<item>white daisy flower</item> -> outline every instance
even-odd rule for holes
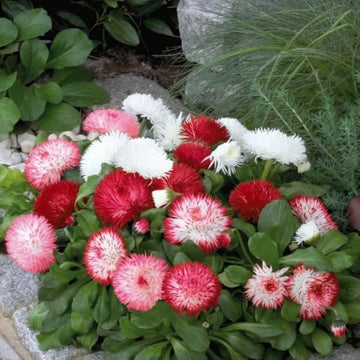
[[[306,159],[305,161],[297,165],[297,169],[298,173],[302,173],[306,172],[310,170],[311,166],[310,162]]]
[[[244,136],[249,130],[243,125],[241,123],[238,119],[234,118],[233,118],[223,117],[225,118],[220,118],[216,120],[221,123],[227,130],[230,136],[230,139],[236,141],[241,145],[243,141]]]
[[[303,223],[296,231],[294,239],[294,240],[298,246],[304,243],[308,244],[312,244],[318,240],[320,238],[321,232],[320,230],[314,221],[308,221],[310,222]]]
[[[173,162],[168,158],[163,148],[152,139],[148,138],[137,138],[129,140],[125,147],[123,147],[114,161],[115,165],[122,168],[125,171],[132,173],[138,173],[145,178],[150,179],[165,176],[172,168]]]
[[[97,139],[92,142],[86,150],[82,157],[80,161],[80,172],[82,177],[86,181],[89,176],[96,175],[100,173],[102,164],[107,163],[112,165],[116,165],[116,159],[123,150],[127,145],[130,139],[125,133],[121,133],[117,131],[102,135]]]
[[[153,126],[153,132],[155,140],[162,146],[165,150],[170,151],[174,150],[182,141],[180,135],[181,126],[183,119],[181,114],[177,117],[173,116],[165,119],[165,121],[156,123]]]
[[[305,162],[307,158],[305,154],[306,150],[303,139],[296,135],[289,136],[277,129],[268,129],[260,128],[252,131],[248,131],[244,136],[243,142],[244,150],[249,152],[257,158],[260,158],[265,160],[272,159],[283,164],[288,164],[293,163],[295,166]]]
[[[159,208],[165,205],[168,205],[174,197],[173,195],[169,193],[169,190],[172,191],[169,189],[164,189],[160,190],[156,190],[152,191],[152,197],[156,208]]]

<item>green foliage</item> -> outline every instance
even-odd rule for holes
[[[43,130],[51,132],[59,132],[72,129],[80,124],[80,114],[77,108],[104,103],[109,99],[107,93],[97,85],[90,81],[90,77],[80,82],[76,80],[76,76],[82,64],[93,49],[93,44],[84,32],[78,29],[67,29],[60,31],[49,41],[46,37],[52,27],[52,20],[43,8],[27,8],[29,4],[22,2],[24,9],[18,6],[12,1],[6,1],[1,3],[1,8],[10,18],[0,17],[0,114],[0,133],[12,132],[20,120],[30,126],[33,122]],[[56,72],[67,70],[69,79],[75,78],[62,85]]]

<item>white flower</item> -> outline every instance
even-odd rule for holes
[[[230,139],[236,141],[241,145],[243,141],[244,136],[249,130],[243,125],[241,123],[238,119],[234,118],[230,118],[224,117],[225,118],[220,118],[216,120],[221,123],[224,127],[225,126],[230,136]]]
[[[204,160],[210,159],[211,161],[210,166],[215,165],[215,172],[220,172],[221,171],[228,175],[230,175],[235,172],[236,167],[243,163],[243,156],[241,155],[241,151],[240,147],[236,141],[230,141],[217,146],[215,150],[207,157]]]
[[[305,161],[297,165],[298,169],[297,168],[298,173],[303,173],[309,171],[311,166],[310,162],[306,159]]]
[[[173,116],[168,118],[164,118],[164,122],[158,122],[153,125],[153,132],[155,140],[166,150],[171,151],[175,149],[181,142],[180,133],[182,121],[182,113],[177,117]]]
[[[137,138],[129,140],[126,146],[122,148],[115,160],[115,165],[122,168],[125,171],[132,173],[138,173],[145,178],[150,179],[165,176],[172,168],[173,162],[168,158],[163,148],[152,139],[148,138]]]
[[[152,197],[156,208],[159,208],[170,203],[173,197],[169,196],[169,189],[163,189],[161,190],[156,190],[152,191]]]
[[[273,159],[283,164],[288,164],[292,163],[298,165],[306,161],[307,159],[305,152],[306,152],[304,141],[299,136],[295,135],[289,136],[277,129],[266,129],[261,128],[249,131],[244,135],[244,143],[243,141],[244,150],[249,152],[257,158],[260,158],[265,160],[269,159]]]
[[[92,142],[86,150],[81,159],[80,164],[80,172],[85,181],[86,181],[89,176],[96,175],[101,171],[101,166],[103,163],[107,163],[111,165],[115,165],[117,156],[120,154],[127,145],[130,138],[124,133],[120,133],[119,131],[115,131],[107,134],[102,135],[97,139]]]
[[[295,235],[294,240],[299,246],[303,243],[311,244],[315,242],[320,238],[321,232],[320,230],[314,221],[310,221],[305,223],[304,223],[297,229]]]

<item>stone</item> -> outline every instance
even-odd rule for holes
[[[6,254],[0,254],[0,313],[6,317],[10,317],[17,308],[25,306],[33,302],[37,299],[37,294],[40,287],[40,282],[37,275],[32,273],[27,272],[18,267]]]
[[[106,360],[105,352],[100,351],[98,352],[92,353],[79,358],[76,360]]]
[[[36,337],[38,333],[38,331],[30,329],[28,325],[28,316],[34,305],[35,304],[21,308],[14,312],[13,316],[14,326],[17,332],[19,338],[21,342],[24,346],[31,354],[34,360],[70,360],[74,358],[78,358],[79,356],[84,355],[88,353],[85,349],[72,346],[65,346],[55,349],[51,349],[47,351],[43,351],[40,349],[38,341]]]
[[[14,169],[16,169],[22,172],[24,172],[25,168],[25,164],[26,163],[22,162],[14,165],[9,166],[9,168]]]
[[[15,352],[6,340],[1,336],[0,337],[0,341],[1,359],[4,360],[22,360],[19,355]]]
[[[309,360],[356,360],[360,359],[360,349],[357,349],[347,343],[344,344],[338,347],[334,347],[334,348],[331,354],[324,356],[317,354],[311,354]]]
[[[0,142],[0,149],[1,151],[5,149],[10,149],[11,145],[10,138],[9,137],[2,139]]]
[[[35,145],[36,137],[34,134],[30,133],[23,133],[18,135],[17,140],[20,146],[21,151],[24,153],[30,153],[32,149],[33,149]]]
[[[9,159],[10,159],[10,165],[13,165],[18,164],[22,162],[22,160],[21,156],[19,152],[12,152]]]
[[[0,164],[5,165],[11,165],[11,160],[10,158],[12,154],[12,150],[10,149],[1,149],[0,154]]]
[[[19,148],[18,147],[17,137],[15,133],[12,133],[10,134],[11,148],[15,149]]]

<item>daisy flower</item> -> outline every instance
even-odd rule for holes
[[[212,146],[220,142],[225,142],[229,139],[229,135],[226,128],[220,123],[204,115],[198,116],[189,116],[186,120],[182,125],[181,134],[183,140],[193,142],[198,142],[208,146]]]
[[[287,280],[286,287],[288,291],[288,295],[291,300],[300,305],[300,317],[305,320],[319,320],[326,312],[326,307],[332,307],[336,302],[339,296],[340,288],[338,277],[334,273],[326,272],[316,272],[313,267],[305,268],[304,264],[298,264],[293,270],[293,275],[289,276]]]
[[[80,185],[76,181],[62,180],[60,181],[46,186],[37,197],[34,204],[34,213],[44,216],[55,229],[67,226],[72,225],[74,220],[72,214]]]
[[[294,215],[299,218],[301,222],[306,223],[312,221],[316,225],[319,230],[320,234],[322,235],[331,229],[338,228],[337,224],[334,222],[331,216],[322,202],[319,198],[312,196],[299,195],[295,195],[289,203],[291,208]]]
[[[185,310],[187,316],[197,316],[201,311],[205,311],[213,307],[218,305],[221,289],[220,280],[213,272],[210,267],[202,263],[194,262],[177,263],[168,272],[165,276],[163,285],[164,299],[179,315]]]
[[[229,135],[230,135],[230,139],[237,142],[241,145],[243,143],[243,139],[245,135],[249,130],[243,125],[241,123],[238,119],[234,118],[230,118],[224,117],[225,118],[220,118],[216,120],[223,125],[226,129]]]
[[[307,159],[304,141],[299,136],[295,135],[289,136],[277,129],[267,129],[259,128],[244,134],[243,141],[243,149],[256,157],[254,158],[260,158],[265,160],[272,159],[285,165],[290,164],[298,165],[305,162]]]
[[[241,165],[244,161],[243,157],[241,153],[240,147],[237,142],[233,141],[229,141],[231,142],[226,142],[217,146],[215,150],[211,154],[208,158],[211,160],[210,167],[214,165],[215,167],[215,172],[222,172],[226,174],[226,175],[230,175],[234,173],[237,166]]]
[[[332,331],[333,336],[337,337],[341,337],[346,334],[346,325],[344,321],[342,319],[338,318],[333,321],[330,327],[331,333]]]
[[[267,309],[277,309],[284,303],[284,299],[287,295],[287,291],[285,285],[288,277],[283,275],[288,270],[288,266],[273,273],[271,266],[267,266],[263,260],[261,266],[257,263],[254,267],[254,275],[247,282],[245,286],[246,289],[245,294],[248,300],[250,300],[257,307],[261,307]]]
[[[108,174],[100,181],[95,190],[93,199],[95,212],[104,223],[117,227],[123,227],[132,220],[136,221],[141,212],[154,207],[149,186],[149,181],[137,174],[130,174],[120,169],[115,169]]]
[[[10,226],[6,233],[5,239],[7,252],[9,256],[16,264],[18,266],[26,271],[37,273],[46,271],[49,269],[50,265],[56,262],[53,252],[56,248],[56,244],[55,243],[57,239],[54,229],[45,217],[34,214],[25,214],[15,219]]]
[[[279,198],[281,195],[280,189],[275,188],[274,184],[268,181],[255,179],[255,180],[245,182],[237,185],[234,190],[231,191],[229,198],[229,203],[238,214],[245,220],[257,223],[261,212],[267,204]]]
[[[171,244],[180,244],[190,240],[199,246],[204,252],[209,253],[217,249],[230,245],[230,238],[228,234],[223,233],[231,228],[231,217],[226,214],[227,209],[222,205],[220,201],[213,198],[210,195],[199,193],[194,194],[190,193],[177,198],[171,203],[168,214],[170,216],[164,219],[164,235],[167,241]]]
[[[141,234],[143,234],[147,233],[150,229],[150,224],[148,220],[144,218],[141,219],[135,222],[134,227],[137,232]]]
[[[211,168],[211,162],[209,157],[211,156],[211,150],[208,146],[201,144],[193,142],[188,142],[180,144],[173,153],[174,158],[181,162],[186,164],[192,167],[197,170],[203,169],[207,169]]]
[[[302,224],[296,231],[294,239],[297,245],[301,245],[301,244],[305,243],[310,245],[316,243],[319,239],[321,234],[320,230],[314,221],[309,221],[307,222]]]
[[[91,277],[91,278],[105,286],[110,284],[114,273],[118,265],[127,255],[127,251],[125,246],[125,242],[121,234],[114,228],[104,228],[91,234],[86,245],[84,255],[84,263],[87,271]]]
[[[54,139],[48,140],[35,147],[31,152],[25,163],[25,174],[28,181],[31,185],[37,189],[41,189],[50,184],[60,181],[62,175],[64,170],[73,168],[79,165],[81,155],[80,150],[74,142],[64,139],[56,138]]]
[[[82,157],[80,163],[80,172],[85,182],[89,176],[96,175],[100,173],[102,164],[105,163],[115,166],[116,160],[119,155],[126,147],[130,140],[130,138],[125,134],[118,131],[114,131],[107,134],[102,135],[97,139],[92,142],[88,147]]]
[[[132,310],[144,312],[150,310],[157,302],[163,298],[162,286],[164,278],[168,270],[168,266],[164,260],[160,258],[156,258],[154,255],[138,254],[133,253],[119,264],[113,276],[112,284],[116,295],[121,303],[127,306],[129,310]]]
[[[104,134],[113,131],[117,130],[120,132],[125,133],[129,136],[134,138],[139,136],[140,130],[140,126],[135,117],[123,111],[119,110],[115,108],[109,108],[105,109],[98,109],[93,111],[88,114],[84,120],[83,125],[83,130],[89,132],[95,132],[100,134]]]

